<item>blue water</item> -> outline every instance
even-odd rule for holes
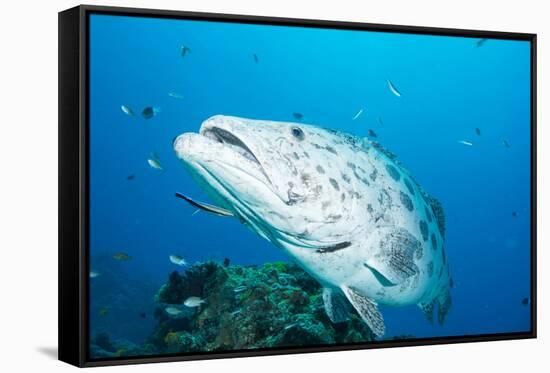
[[[447,219],[446,249],[455,285],[452,290],[453,304],[444,326],[428,323],[417,307],[382,308],[387,328],[386,336],[411,335],[418,337],[449,336],[526,331],[530,330],[530,310],[521,301],[530,294],[530,67],[530,46],[528,42],[490,39],[477,48],[478,39],[451,37],[236,24],[99,15],[90,18],[90,266],[103,274],[91,282],[90,326],[92,334],[105,330],[114,337],[141,343],[153,329],[154,294],[176,267],[167,256],[180,252],[188,262],[230,259],[232,263],[254,264],[287,259],[277,248],[255,235],[235,219],[217,217],[206,213],[192,214],[194,209],[174,197],[175,190],[206,201],[207,197],[191,179],[172,151],[172,138],[184,132],[196,132],[202,121],[215,114],[284,121],[293,121],[292,112],[302,112],[305,122],[365,136],[370,128],[378,134],[380,143],[394,152],[424,188],[443,203]],[[149,121],[139,115],[145,106],[159,107],[162,111]],[[153,169],[146,163],[152,152],[158,153],[164,171]],[[128,261],[115,261],[112,255],[123,251],[133,258]],[[389,78],[403,95],[397,98],[387,87]],[[132,108],[137,115],[131,117],[121,112],[121,104]],[[192,49],[185,57],[180,56],[182,44]],[[365,113],[355,121],[351,119],[361,107]],[[182,100],[168,96],[169,91],[182,95]],[[474,146],[461,145],[458,140],[473,141]]]

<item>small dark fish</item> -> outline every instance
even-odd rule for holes
[[[226,267],[228,267],[230,264],[230,259],[228,258],[224,258],[223,262],[223,266]]]
[[[523,306],[528,306],[530,303],[530,299],[526,297],[524,298],[523,298],[521,303],[522,303]]]
[[[383,125],[383,121],[381,117],[378,117],[378,123],[381,125]]]
[[[478,48],[483,46],[487,41],[487,39],[485,38],[481,38],[483,39],[479,39],[476,43],[476,47],[478,47]]]
[[[368,132],[368,136],[376,138],[378,137],[376,133],[371,129],[369,129]]]
[[[181,48],[181,56],[184,57],[189,53],[191,53],[191,49],[188,47],[184,45],[182,45]]]
[[[294,112],[293,114],[292,112],[293,117],[298,120],[302,120],[304,116],[302,116],[304,115],[298,112]]]
[[[255,54],[253,54],[253,57],[256,64],[260,63],[259,62],[259,59],[257,55]]]
[[[512,217],[517,218],[518,217],[518,213],[515,211],[512,212]]]
[[[131,174],[127,176],[126,179],[130,181],[135,179],[136,175],[135,177],[135,174]]]
[[[145,319],[147,318],[147,316],[145,312],[142,312],[139,314],[140,318]]]
[[[481,130],[479,128],[475,128],[476,135],[481,136]]]
[[[503,140],[503,144],[506,148],[510,148],[511,147],[510,143],[506,140]]]
[[[141,114],[143,118],[148,119],[150,119],[157,115],[160,111],[160,109],[152,106],[151,106],[144,108]]]
[[[103,308],[99,310],[99,315],[102,316],[106,316],[109,312],[108,308]]]

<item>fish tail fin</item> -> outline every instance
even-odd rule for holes
[[[452,301],[449,288],[445,288],[429,302],[423,302],[417,304],[429,322],[433,325],[435,313],[437,308],[437,317],[439,325],[443,325],[451,307]]]
[[[438,321],[440,325],[443,325],[452,305],[452,300],[450,290],[447,286],[445,289],[441,291],[437,297],[438,309]]]
[[[418,306],[424,314],[426,318],[429,322],[431,324],[433,324],[434,318],[434,307],[436,302],[437,301],[433,300],[431,302],[423,303],[418,303]]]

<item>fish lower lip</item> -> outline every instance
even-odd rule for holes
[[[242,155],[246,158],[260,165],[261,165],[259,161],[254,154],[246,144],[236,136],[230,132],[225,130],[218,127],[212,127],[205,130],[202,134],[204,136],[220,143],[230,145]]]

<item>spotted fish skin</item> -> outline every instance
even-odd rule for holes
[[[395,157],[375,142],[340,132],[302,123],[265,121],[217,115],[203,122],[199,133],[184,133],[174,140],[175,152],[191,174],[217,204],[230,211],[255,232],[286,252],[311,275],[333,294],[344,294],[375,333],[381,336],[384,331],[377,305],[401,306],[417,304],[426,312],[438,308],[442,322],[450,306],[449,284],[450,280],[449,266],[444,251],[444,219],[441,205],[427,194]],[[327,309],[328,314],[341,314]]]

